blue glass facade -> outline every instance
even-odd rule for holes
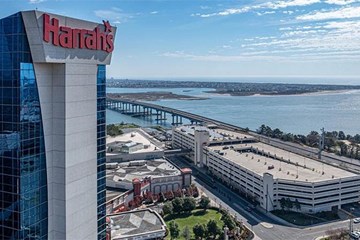
[[[42,120],[36,79],[30,51],[21,13],[18,13],[0,20],[0,205],[0,239],[47,239],[48,229],[47,177],[46,172],[46,163],[44,142]]]
[[[106,239],[106,204],[106,181],[105,177],[106,173],[106,168],[105,164],[106,160],[106,100],[106,67],[103,65],[99,65],[97,75],[97,176],[97,186],[98,220],[98,239],[101,240]]]

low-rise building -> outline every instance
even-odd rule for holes
[[[150,140],[151,136],[150,136],[145,132],[140,129],[138,129],[131,132],[123,134],[119,136],[113,137],[108,136],[106,142],[107,140],[107,149],[106,158],[107,162],[124,162],[133,160],[152,159],[160,158],[164,156],[164,151],[159,144],[155,144],[155,142]]]
[[[203,147],[209,145],[218,145],[255,142],[257,140],[250,135],[237,132],[232,132],[224,129],[218,128],[214,124],[206,126],[198,125],[182,125],[177,127],[173,127],[172,141],[172,145],[174,149],[178,149],[177,148],[190,150],[189,158],[194,161],[195,164],[201,167],[205,165],[205,159],[203,153]]]
[[[145,145],[144,147],[143,143],[139,142],[127,141],[114,141],[116,142],[109,143],[107,147],[107,152],[110,153],[121,153],[130,154],[135,152],[149,147],[149,145]]]
[[[146,184],[146,187],[143,187],[142,191],[150,191],[155,194],[162,192],[178,190],[190,185],[191,181],[184,184],[182,171],[165,159],[157,159],[153,160],[140,160],[115,164],[107,164],[106,177],[106,186],[111,188],[128,190],[133,189],[133,180],[137,179]]]
[[[160,215],[155,211],[151,209],[142,209],[140,210],[133,211],[110,215],[107,216],[107,240],[128,240],[143,239],[152,240],[163,239],[166,234],[166,225],[164,221]]]
[[[194,126],[182,126],[174,129],[173,140],[174,147],[182,147],[193,150],[192,158],[196,164],[207,169],[212,174],[228,184],[231,188],[235,189],[257,201],[261,207],[268,211],[282,208],[282,199],[291,200],[298,211],[309,212],[315,212],[339,209],[344,204],[358,202],[360,198],[360,175],[325,163],[318,160],[296,154],[259,142],[249,135],[220,129],[212,129]],[[196,137],[199,132],[207,138]],[[198,149],[201,145],[202,153],[197,153]],[[208,130],[208,134],[203,133]]]

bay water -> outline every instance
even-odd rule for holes
[[[313,130],[319,131],[323,127],[328,131],[343,131],[347,134],[360,134],[360,91],[354,90],[341,92],[319,93],[296,95],[292,95],[264,96],[260,95],[250,96],[235,96],[214,94],[204,92],[214,89],[198,88],[176,88],[172,89],[142,88],[107,88],[107,93],[122,93],[141,92],[164,91],[172,92],[178,94],[209,98],[205,100],[163,100],[151,102],[156,104],[181,110],[204,116],[253,130],[255,130],[262,124],[288,132],[298,134],[306,134]],[[149,126],[157,124],[146,119],[134,118],[113,111],[107,110],[107,123],[132,122],[144,126]]]

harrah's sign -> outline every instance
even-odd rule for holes
[[[50,16],[47,14],[43,14],[43,40],[46,42],[50,42],[50,36],[52,33],[52,44],[56,46],[73,49],[78,48],[83,49],[100,50],[105,51],[109,53],[114,50],[113,38],[112,29],[108,21],[103,21],[104,25],[104,32],[98,26],[94,30],[78,29],[74,29],[67,27],[59,26],[59,20],[55,18],[50,19]]]

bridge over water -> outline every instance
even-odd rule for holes
[[[183,119],[186,119],[192,123],[205,123],[217,125],[217,126],[230,131],[235,131],[246,132],[257,139],[259,141],[285,150],[291,152],[317,160],[318,160],[318,150],[316,149],[289,142],[285,142],[280,140],[260,135],[253,131],[213,119],[183,111],[151,103],[132,100],[116,99],[106,98],[106,105],[108,109],[112,110],[135,117],[155,117],[156,122],[167,121],[169,116],[171,119],[171,125],[177,125],[182,124]],[[321,162],[331,165],[335,165],[338,167],[358,173],[360,173],[360,161],[335,155],[331,153],[323,152]]]
[[[226,123],[202,116],[172,108],[158,105],[153,103],[143,102],[132,100],[106,98],[106,105],[108,109],[120,112],[120,113],[128,115],[135,117],[155,117],[156,122],[163,122],[168,120],[173,125],[178,125],[183,123],[183,119],[187,119],[192,124],[201,123],[205,123],[214,124],[233,131],[246,131],[246,130],[237,126]]]

